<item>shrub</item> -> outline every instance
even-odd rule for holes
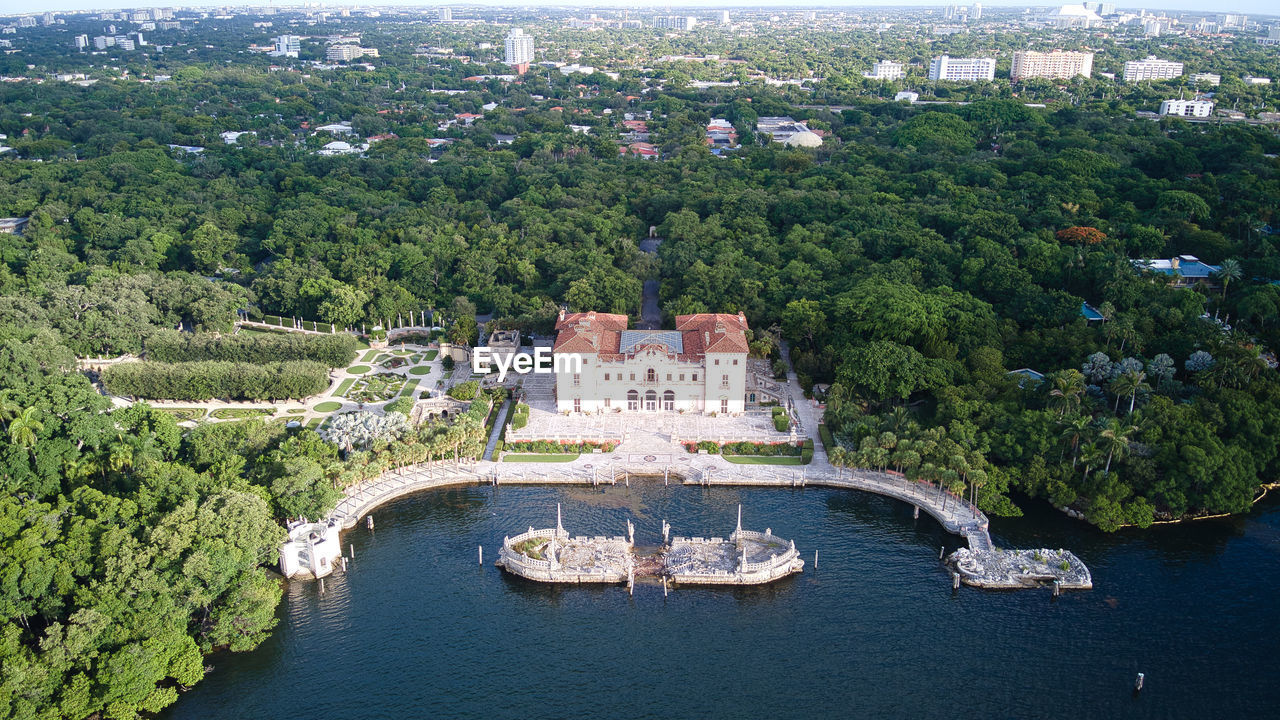
[[[442,359],[442,366],[443,370],[448,371],[452,371],[455,367],[455,362],[453,358],[449,355],[445,355]]]
[[[475,399],[479,390],[479,381],[468,381],[451,387],[447,392],[449,396],[455,399],[466,401]]]
[[[261,400],[296,399],[316,395],[329,386],[328,368],[321,363],[310,361],[296,361],[262,364],[207,361],[173,363],[143,362],[114,365],[102,370],[101,379],[108,391],[114,394],[151,399],[204,401],[219,398]]]
[[[354,337],[344,334],[311,335],[280,333],[257,335],[219,335],[208,333],[189,333],[172,330],[159,330],[144,342],[147,360],[170,363],[208,361],[236,362],[258,364],[296,360],[308,360],[322,363],[329,367],[345,367],[355,360],[358,350],[358,344]]]
[[[388,403],[384,406],[384,410],[388,412],[398,412],[403,414],[409,416],[413,408],[415,401],[412,396],[402,396]]]
[[[811,447],[807,447],[801,451],[801,458],[802,464],[810,464],[813,458],[814,451]]]
[[[516,431],[523,428],[528,424],[530,410],[529,406],[523,403],[518,403],[511,417],[511,428]]]
[[[773,420],[775,428],[778,432],[787,432],[790,428],[789,419],[784,415],[774,415]]]

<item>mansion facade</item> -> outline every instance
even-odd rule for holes
[[[675,330],[628,330],[628,315],[591,312],[566,314],[562,312],[557,322],[553,356],[572,354],[580,357],[583,363],[576,373],[568,363],[555,362],[557,411],[588,413],[621,411],[636,412],[673,411],[734,414],[743,412],[746,404],[748,347],[746,318],[741,314],[702,314],[677,316]]]

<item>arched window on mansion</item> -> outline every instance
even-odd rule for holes
[[[627,394],[627,406],[628,410],[639,410],[639,393],[635,390],[630,390]]]

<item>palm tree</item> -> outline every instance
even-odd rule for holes
[[[1233,280],[1239,280],[1242,276],[1242,269],[1239,262],[1233,258],[1227,258],[1222,261],[1218,269],[1213,274],[1222,282],[1222,297],[1225,298],[1229,283]]]
[[[121,472],[127,468],[132,468],[134,463],[134,451],[131,445],[119,438],[110,448],[107,463],[111,470],[115,472]]]
[[[1116,394],[1117,400],[1116,409],[1117,413],[1120,399],[1126,395],[1130,396],[1129,414],[1133,413],[1137,392],[1151,389],[1150,385],[1146,382],[1147,376],[1145,372],[1138,370],[1129,370],[1117,377],[1111,384],[1112,392]]]
[[[8,430],[10,441],[29,450],[35,445],[38,439],[38,434],[44,427],[37,417],[39,410],[33,406],[20,410],[13,416],[8,425]]]
[[[1052,403],[1059,407],[1059,417],[1064,416],[1068,412],[1079,407],[1081,397],[1085,391],[1085,379],[1082,373],[1074,369],[1069,369],[1055,374],[1053,378],[1053,388],[1049,394],[1054,399]]]
[[[22,408],[18,405],[5,401],[0,403],[0,421],[7,427],[8,422],[16,417],[21,413]]]
[[[1068,441],[1073,451],[1073,456],[1072,460],[1074,469],[1079,456],[1080,443],[1087,435],[1092,422],[1092,418],[1088,416],[1081,416],[1075,418],[1068,422],[1063,423],[1064,429],[1061,435],[1063,440]]]
[[[1106,452],[1106,462],[1103,474],[1109,474],[1109,468],[1113,458],[1126,456],[1131,446],[1130,436],[1138,430],[1137,426],[1124,424],[1119,418],[1112,418],[1098,436],[1103,448]]]
[[[1102,452],[1095,443],[1091,442],[1082,447],[1080,458],[1084,468],[1084,473],[1083,480],[1087,482],[1088,475],[1093,468],[1102,461],[1103,457]]]

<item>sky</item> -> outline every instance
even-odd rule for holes
[[[686,8],[694,13],[699,9],[745,7],[771,7],[783,10],[859,7],[928,6],[938,7],[949,3],[944,0],[921,0],[916,2],[899,0],[852,0],[845,2],[830,0],[815,5],[800,5],[783,0],[750,5],[738,0],[702,0],[683,6],[669,1],[630,0],[624,6],[631,9],[648,8],[668,10]],[[125,8],[168,7],[183,7],[181,0],[169,3],[152,0],[13,0],[0,0],[0,15],[34,13],[63,10],[109,10]],[[1128,0],[1116,3],[1119,8],[1201,12],[1239,12],[1255,15],[1268,14],[1274,16],[1280,14],[1280,7],[1275,0],[1229,0],[1222,4],[1209,3],[1204,0],[1151,0],[1147,2]],[[525,1],[497,0],[462,3],[451,3],[432,0],[388,0],[384,5],[411,5],[429,7],[448,5],[464,13],[466,5],[500,5],[508,7],[551,6],[566,7],[611,7],[606,3],[588,0]],[[206,0],[198,5],[209,6],[263,6],[272,0],[212,2]],[[981,3],[987,7],[1027,7],[1029,3],[992,0]],[[322,5],[336,7],[380,4],[376,2],[364,3],[326,1]],[[286,1],[272,3],[281,7],[298,3]],[[969,4],[973,0],[955,0],[955,4]],[[1042,3],[1040,7],[1057,3]]]

